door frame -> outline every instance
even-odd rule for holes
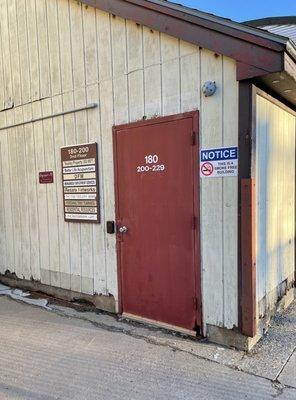
[[[118,295],[118,311],[121,315],[123,311],[122,300],[122,282],[123,278],[122,273],[121,247],[117,232],[117,222],[119,218],[119,205],[118,176],[117,149],[117,133],[122,130],[144,126],[148,126],[180,120],[190,118],[192,119],[192,123],[193,135],[192,139],[193,163],[193,195],[195,219],[196,228],[194,230],[194,245],[193,252],[195,263],[195,292],[197,300],[195,318],[196,316],[196,328],[202,332],[202,326],[203,322],[202,313],[202,299],[201,276],[201,256],[200,233],[200,187],[199,164],[199,110],[189,112],[154,118],[113,126],[112,130],[113,138],[113,151],[114,173],[115,199],[115,215],[116,217],[115,226],[117,261]]]

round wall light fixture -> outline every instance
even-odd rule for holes
[[[209,81],[205,82],[202,88],[202,91],[205,97],[208,97],[214,95],[217,89],[217,86],[215,81]]]

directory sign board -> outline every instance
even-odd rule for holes
[[[90,144],[76,145],[61,148],[63,192],[64,204],[64,213],[65,221],[70,222],[87,222],[100,223],[100,218],[98,172],[98,162],[97,143],[91,143]]]

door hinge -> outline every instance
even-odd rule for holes
[[[192,144],[194,147],[197,143],[197,136],[195,131],[193,131],[192,134]]]
[[[197,297],[194,297],[193,299],[194,309],[197,310],[198,310],[198,302]]]
[[[194,214],[193,219],[193,230],[196,230],[197,228],[197,218]]]

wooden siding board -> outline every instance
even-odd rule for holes
[[[17,13],[18,38],[18,42],[20,63],[21,94],[22,104],[28,103],[31,99],[31,89],[30,72],[29,55],[28,42],[27,25],[27,21],[26,0],[18,0]]]
[[[127,73],[129,74],[143,68],[143,28],[139,25],[132,21],[126,21],[127,46]]]
[[[48,40],[49,52],[50,74],[51,90],[52,96],[56,95],[61,93],[61,82],[60,59],[60,53],[59,32],[58,13],[57,0],[46,0],[47,20]]]
[[[12,200],[12,217],[14,236],[13,234],[14,244],[14,260],[15,272],[17,276],[21,277],[21,267],[22,263],[21,248],[22,244],[21,239],[21,235],[20,212],[21,208],[19,202],[20,201],[18,189],[18,170],[17,153],[17,149],[16,128],[10,130],[8,137],[9,155],[9,166],[11,173],[11,178],[12,178],[10,183]],[[14,123],[14,112],[12,112],[7,115],[7,119],[8,123]]]
[[[82,291],[81,290],[82,279],[81,278],[81,259],[80,228],[80,224],[69,223],[69,236],[70,270],[63,272],[70,275],[65,277],[67,282],[69,277],[71,286],[71,290],[78,292]],[[75,123],[75,116],[73,112],[73,114],[64,115],[65,143],[66,147],[67,146],[77,143],[77,135]],[[64,111],[74,109],[74,102],[73,93],[70,92],[63,95],[63,107]]]
[[[214,325],[223,326],[224,317],[223,312],[223,244],[223,181],[220,179],[202,179],[201,184],[201,242],[203,301],[203,312],[205,322]],[[222,66],[222,57],[216,57],[213,53],[203,49],[201,52],[201,82],[214,79],[217,83],[218,89],[216,96],[206,98],[202,96],[201,107],[201,133],[200,142],[201,148],[214,148],[223,146],[222,128],[223,120],[222,110],[223,112],[222,95],[221,91],[223,86],[222,79],[223,75]]]
[[[93,279],[93,256],[92,235],[93,233],[91,224],[79,224],[80,232],[81,263],[81,279],[82,277],[81,286],[82,284],[81,290],[85,293],[90,294],[94,294]],[[88,143],[89,141],[87,113],[85,110],[75,114],[75,119],[76,133],[77,143]],[[85,88],[74,91],[74,100],[75,108],[83,107],[86,103],[86,97]]]
[[[267,114],[266,105],[261,97],[257,96],[257,119],[256,123],[257,135],[256,160],[257,160],[256,178],[257,202],[260,197],[261,200],[257,207],[257,235],[258,239],[257,246],[257,301],[261,300],[265,295],[266,281],[266,270],[264,266],[266,265],[266,233],[265,209],[266,205],[266,171],[267,165],[266,160],[267,138]],[[260,152],[260,158],[259,155],[259,150]]]
[[[56,155],[55,151],[53,135],[53,122],[51,118],[43,121],[44,144],[45,166],[45,171],[53,171],[54,177],[54,183],[52,184],[45,185],[47,198],[48,220],[49,244],[49,251],[48,270],[55,273],[51,274],[50,282],[52,286],[59,286],[60,282],[59,271],[59,265],[60,261],[59,256],[59,241],[58,220],[56,198],[56,190],[57,190],[55,181],[57,173],[61,171],[56,171],[55,160]],[[47,99],[42,102],[42,115],[47,116],[52,115],[52,99]]]
[[[49,274],[47,275],[40,273],[43,271],[48,271],[49,261],[49,253],[48,218],[47,198],[46,185],[37,185],[37,198],[38,204],[37,208],[38,216],[39,238],[40,264],[40,269],[39,274],[42,283],[50,284],[50,279]],[[43,137],[43,122],[42,121],[34,123],[34,139],[35,145],[36,167],[37,174],[41,171],[45,171],[44,135]],[[42,115],[42,109],[41,102],[36,102],[32,104],[32,110],[33,118],[40,118]]]
[[[31,275],[30,256],[30,241],[29,218],[29,214],[28,210],[29,206],[28,201],[28,186],[26,162],[27,159],[26,152],[24,133],[24,126],[19,126],[16,130],[17,161],[18,167],[18,173],[15,181],[18,185],[19,194],[18,192],[20,211],[21,237],[21,276],[26,279],[30,279]],[[23,121],[23,108],[19,107],[20,108],[15,109],[15,122],[19,123]]]
[[[111,19],[111,24],[112,46],[112,64],[113,78],[121,77],[127,73],[127,51],[126,28],[126,20],[112,16]]]
[[[106,225],[104,209],[105,202],[104,185],[105,178],[103,158],[103,151],[101,123],[101,112],[99,108],[88,112],[87,117],[89,141],[98,143],[98,158],[99,180],[100,211],[101,220],[101,224],[94,224],[92,227],[93,234],[92,241],[93,263],[93,289],[95,293],[102,294],[107,294],[106,281],[106,271],[105,248],[106,234],[105,227]],[[86,95],[88,103],[97,102],[100,104],[100,94],[98,85],[95,84],[87,87]]]
[[[39,68],[38,45],[37,25],[36,18],[36,7],[35,0],[26,0],[26,5],[27,13],[26,17],[27,21],[28,48],[29,54],[30,78],[31,86],[31,99],[32,101],[40,99],[40,72]]]
[[[2,39],[2,30],[0,30],[0,110],[3,110],[4,108],[5,96],[5,85],[6,83],[4,81],[4,72],[5,64],[3,58]],[[0,19],[2,15],[1,14],[1,5],[0,8]]]
[[[144,115],[144,88],[143,65],[143,50],[142,31],[142,27],[137,25],[133,22],[127,21],[127,60],[128,82],[129,115],[129,120],[134,121],[142,119]]]
[[[10,107],[13,101],[12,77],[11,66],[11,53],[9,35],[8,15],[7,8],[7,1],[1,1],[0,4],[1,26],[1,35],[2,49],[3,71],[4,95],[4,107]]]
[[[224,289],[223,294],[224,322],[224,326],[230,329],[238,325],[238,317],[237,313],[238,305],[238,286],[237,253],[238,251],[237,242],[232,239],[238,236],[237,225],[233,223],[238,213],[238,182],[237,178],[223,178],[223,249],[223,281]],[[237,118],[238,112],[238,84],[236,80],[236,69],[234,63],[226,57],[223,57],[223,85],[224,89],[223,94],[223,146],[227,147],[234,146],[238,146],[238,122]]]
[[[145,68],[151,66],[160,65],[161,50],[160,47],[160,38],[161,36],[159,32],[155,31],[152,30],[144,26],[143,29],[143,46],[144,66]]]
[[[62,181],[62,175],[61,170],[62,166],[61,161],[61,147],[65,146],[66,144],[64,124],[64,116],[53,118],[53,135],[55,152],[56,172],[55,179],[57,190],[57,198],[56,202],[58,218],[59,251],[59,263],[60,287],[67,289],[70,289],[70,264],[69,225],[64,223],[64,211]],[[52,100],[52,107],[53,113],[60,113],[63,109],[63,100],[62,96],[55,96]]]
[[[200,49],[196,46],[185,42],[180,40],[179,44],[180,64],[180,102],[181,112],[185,112],[200,108],[201,91],[200,72],[201,68],[200,67],[201,58],[200,60]]]
[[[2,147],[1,147],[3,166],[3,171],[7,171],[3,176],[3,182],[5,190],[4,202],[5,212],[5,221],[6,243],[6,269],[12,270],[13,266],[15,266],[14,259],[14,233],[13,220],[12,205],[13,201],[11,189],[12,176],[12,172],[10,166],[10,149],[8,137],[8,131],[4,130],[1,139]],[[4,114],[3,122],[6,126],[7,122],[7,114],[5,111]]]
[[[99,82],[102,82],[109,79],[112,79],[112,53],[111,30],[111,24],[110,20],[111,18],[109,14],[96,10],[96,24],[97,36],[98,58]]]
[[[148,119],[156,116],[160,116],[162,112],[161,94],[162,90],[161,63],[160,62],[161,53],[160,40],[160,33],[152,31],[145,27],[143,27],[143,52],[144,74],[144,93],[145,97],[144,102],[144,114]]]
[[[37,189],[38,179],[38,175],[36,167],[36,153],[33,124],[24,125],[25,149],[26,155],[27,177],[28,206],[29,218],[30,244],[30,264],[31,274],[30,278],[40,279],[40,267],[39,236],[38,209]],[[28,120],[32,119],[32,108],[31,104],[23,106],[23,114],[24,120]]]
[[[105,217],[106,220],[115,220],[115,205],[114,182],[113,151],[112,130],[112,126],[129,121],[128,95],[127,78],[127,48],[126,25],[126,21],[119,18],[112,17],[111,20],[112,59],[113,85],[104,85],[110,96],[110,89],[113,89],[113,103],[106,99],[105,107],[106,117],[102,108],[102,133],[103,131],[103,124],[107,124],[107,129],[103,138],[103,145],[105,170],[110,171],[111,173],[105,187],[105,192],[106,198],[112,199],[111,202],[106,202]],[[117,274],[116,243],[116,239],[115,235],[106,235],[106,267],[107,293],[117,294]],[[102,84],[100,93],[104,93]],[[101,95],[101,101],[104,99]]]
[[[128,115],[129,111],[128,106],[128,93],[127,70],[127,55],[126,30],[125,21],[118,18],[112,18],[111,21],[112,43],[112,60],[113,82],[113,94],[114,124],[119,125],[127,121],[129,117]]]
[[[1,253],[0,266],[0,273],[5,273],[7,262],[6,234],[6,224],[5,195],[5,191],[1,189],[0,200],[0,224],[1,228],[0,235],[0,249]],[[7,165],[3,161],[3,151],[7,151],[5,145],[3,138],[3,134],[0,138],[0,187],[4,189],[4,174],[7,174]],[[3,113],[0,118],[0,126],[4,126],[5,121]]]
[[[21,88],[20,65],[20,53],[18,43],[18,28],[17,23],[16,4],[16,0],[9,0],[7,3],[8,21],[9,31],[9,35],[11,58],[12,83],[13,95],[13,102],[16,107],[22,103],[21,97]]]
[[[161,89],[161,69],[160,65],[156,65],[145,68],[144,73],[144,88],[145,96],[144,111],[144,115],[148,118],[150,118],[162,115]]]
[[[86,86],[88,86],[98,82],[99,73],[98,72],[98,50],[97,39],[96,14],[93,9],[85,6],[83,6],[82,9],[83,36],[84,38],[84,56],[85,66]]]
[[[70,19],[71,41],[72,60],[73,80],[73,84],[74,90],[85,86],[85,72],[84,49],[84,38],[83,34],[82,13],[82,8],[81,3],[70,1]]]
[[[162,114],[167,115],[180,113],[180,53],[179,44],[179,40],[171,37],[163,39],[163,34],[161,34],[161,58],[162,86]]]
[[[103,161],[105,175],[108,174],[108,179],[104,178],[104,194],[105,202],[104,207],[105,221],[115,221],[114,173],[113,164],[113,149],[111,129],[113,122],[112,81],[104,81],[100,86],[100,92],[105,94],[101,98],[101,123],[102,139]],[[116,256],[116,240],[115,235],[106,235],[105,243],[106,255],[105,264],[106,262],[106,277],[107,293],[109,292],[113,294],[117,294],[117,271],[116,267],[117,263]]]
[[[69,5],[69,1],[67,0],[63,2],[59,1],[58,4],[58,19],[59,33],[60,55],[60,61],[61,65],[60,67],[61,73],[62,93],[65,93],[73,89],[73,75],[71,53],[71,37],[70,24]]]
[[[36,13],[38,45],[39,68],[40,84],[40,99],[44,98],[49,97],[51,93],[50,80],[50,68],[49,49],[48,38],[47,21],[47,17],[46,0],[37,0],[36,7]],[[31,78],[34,79],[34,77]]]

